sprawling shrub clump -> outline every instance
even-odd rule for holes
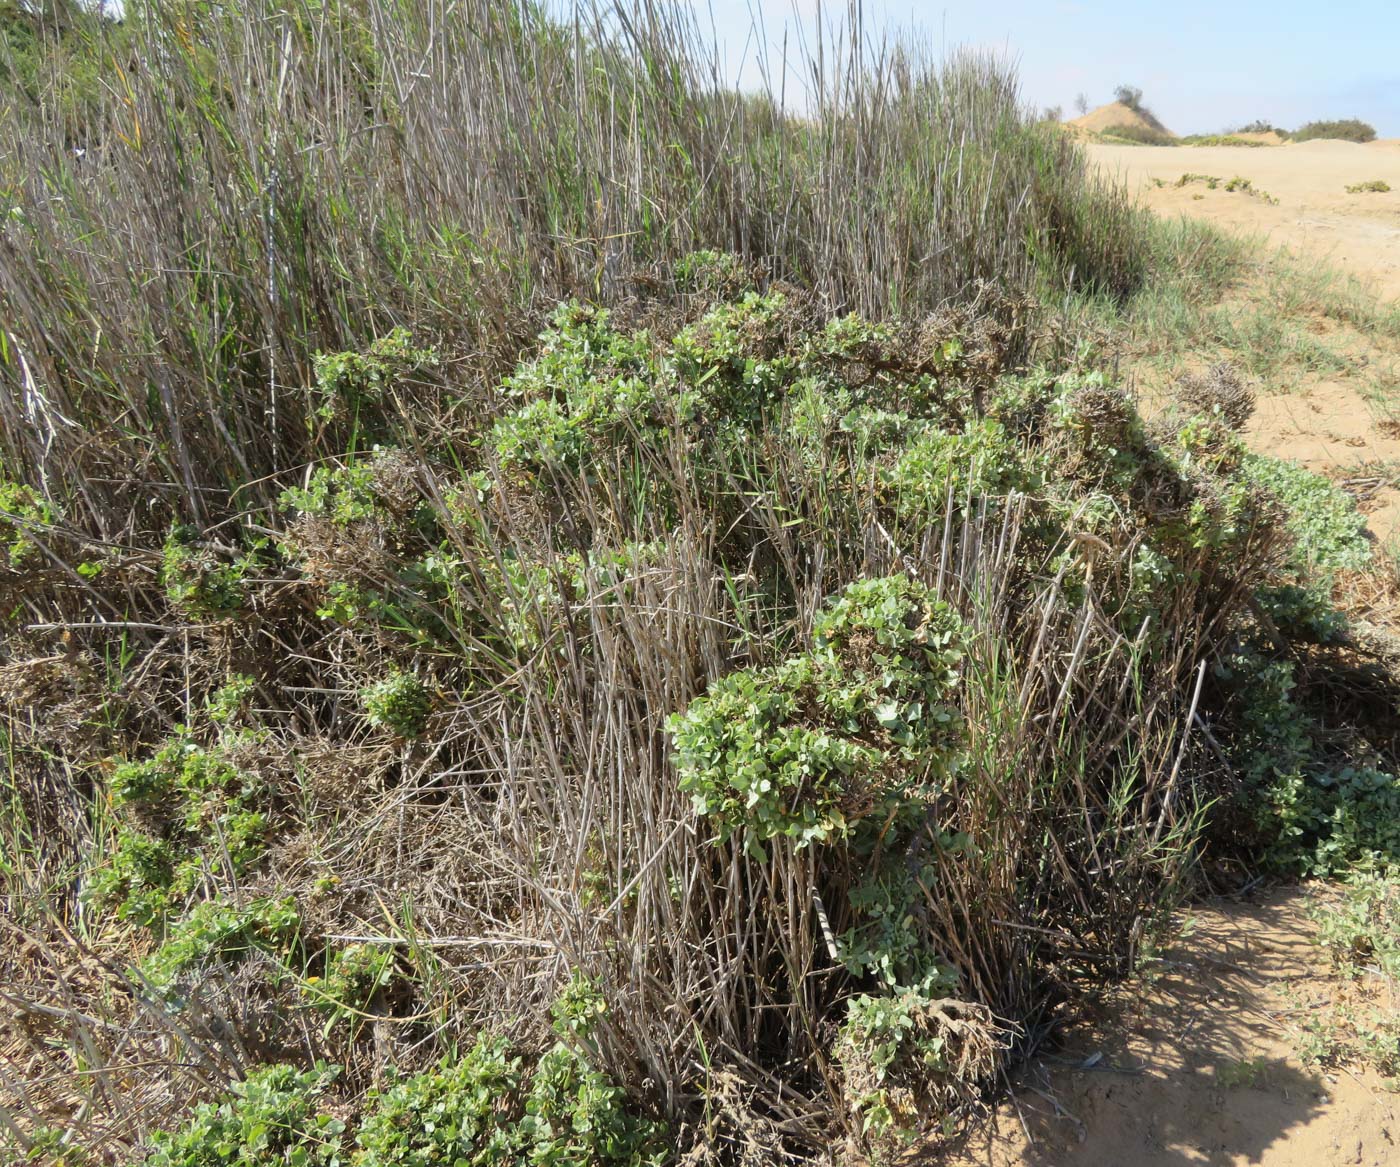
[[[1336,139],[1360,143],[1375,141],[1377,131],[1370,124],[1355,118],[1343,119],[1313,121],[1302,126],[1292,134],[1292,141],[1299,142],[1315,139]]]
[[[234,878],[245,875],[264,853],[268,831],[270,802],[256,779],[240,772],[221,751],[202,748],[187,738],[176,738],[146,761],[118,763],[112,771],[109,789],[112,802],[120,818],[109,863],[95,871],[87,886],[92,901],[113,911],[118,918],[158,926],[203,884],[213,865],[220,865]]]
[[[1323,869],[1394,846],[1394,782],[1384,761],[1341,748],[1311,720],[1309,653],[1344,648],[1349,627],[1331,606],[1333,585],[1365,559],[1360,522],[1348,500],[1317,478],[1244,449],[1249,389],[1224,367],[1183,383],[1176,405],[1149,423],[1111,375],[1037,332],[1026,298],[993,292],[909,321],[830,313],[811,292],[716,252],[651,275],[653,295],[611,308],[576,297],[549,313],[538,341],[494,384],[457,387],[444,351],[403,335],[319,359],[306,421],[346,447],[287,476],[264,508],[153,524],[143,545],[104,544],[56,591],[40,545],[10,561],[13,587],[50,615],[149,611],[156,619],[80,621],[78,641],[5,672],[18,766],[65,781],[83,817],[67,831],[85,931],[108,958],[83,1007],[110,1020],[69,1052],[78,1082],[99,1044],[126,1032],[171,1079],[137,1124],[93,1137],[101,1154],[145,1145],[181,1166],[267,1158],[374,1166],[442,1161],[640,1163],[742,1142],[771,1157],[812,1158],[841,1138],[882,1154],[950,1114],[996,1075],[1028,1019],[1082,975],[1127,972],[1142,925],[1182,895],[1199,852],[1220,845],[1289,869]],[[52,741],[37,734],[49,711],[103,692],[104,724]],[[57,505],[21,527],[56,548],[82,544]],[[236,1049],[256,1050],[243,1092],[211,1102]],[[6,872],[37,844],[23,832],[4,836]],[[1206,725],[1210,750],[1182,733]]]
[[[781,1162],[884,1151],[954,1113],[1082,977],[1125,973],[1143,929],[1188,888],[1195,857],[1213,847],[1298,870],[1389,847],[1389,749],[1338,739],[1322,655],[1352,650],[1330,596],[1358,560],[1346,501],[1292,470],[1247,456],[1236,432],[1245,405],[1221,374],[1151,425],[1057,306],[1084,293],[1112,309],[1155,275],[1148,218],[1092,172],[1073,140],[1025,111],[1012,75],[984,58],[931,63],[852,34],[809,61],[805,115],[726,85],[682,5],[587,6],[564,28],[548,4],[327,2],[131,5],[122,23],[67,1],[0,8],[0,757],[0,945],[1,1157],[7,1161],[309,1164]]]

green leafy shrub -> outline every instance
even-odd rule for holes
[[[114,806],[131,812],[137,820],[162,832],[199,839],[227,824],[228,816],[255,810],[263,789],[256,780],[242,772],[219,751],[207,749],[181,736],[170,741],[147,760],[122,762],[114,768],[111,780],[111,793]]]
[[[31,562],[38,550],[33,540],[32,525],[47,525],[54,521],[53,511],[44,499],[31,487],[0,479],[0,561],[13,570],[17,570]]]
[[[316,353],[313,362],[316,391],[321,400],[317,413],[323,420],[356,415],[366,405],[379,406],[401,380],[439,364],[437,352],[433,348],[421,349],[413,346],[411,332],[401,327],[375,340],[362,352]]]
[[[252,1070],[245,1081],[234,1085],[231,1097],[222,1102],[199,1104],[190,1120],[176,1133],[157,1132],[145,1164],[150,1167],[333,1167],[343,1163],[342,1144],[346,1124],[328,1112],[327,1092],[339,1073],[336,1068],[320,1065],[302,1072],[289,1065],[272,1065]]]
[[[176,883],[177,865],[189,859],[167,842],[127,828],[117,834],[106,863],[90,875],[85,886],[85,895],[90,903],[112,909],[117,918],[149,926],[159,924],[173,908],[171,891]]]
[[[955,1099],[967,1080],[990,1069],[1000,1045],[999,1034],[985,1010],[933,995],[928,988],[907,988],[876,996],[864,994],[851,998],[836,1047],[850,1103],[860,1118],[864,1134],[905,1143],[927,1124],[933,1103],[946,1104]]]
[[[505,1037],[482,1035],[460,1057],[444,1059],[435,1069],[392,1081],[371,1098],[367,1114],[357,1133],[353,1167],[435,1167],[439,1163],[482,1165],[514,1161],[519,1147],[518,1126],[521,1116],[519,1093],[526,1074],[522,1059]]]
[[[1217,665],[1217,675],[1233,698],[1231,745],[1245,780],[1245,799],[1258,830],[1263,860],[1275,869],[1306,874],[1334,874],[1371,855],[1392,861],[1400,857],[1400,777],[1379,768],[1332,756],[1321,746],[1317,720],[1297,698],[1293,662],[1272,659],[1259,649],[1245,647]]]
[[[266,540],[257,540],[252,548],[231,558],[202,541],[196,529],[184,524],[173,528],[163,547],[161,579],[171,603],[192,615],[202,617],[226,617],[244,607],[249,580],[259,569],[260,554],[266,546]]]
[[[754,289],[754,273],[740,257],[730,252],[702,249],[683,256],[672,266],[673,279],[681,291],[727,300],[735,299]]]
[[[283,1064],[256,1069],[222,1102],[201,1104],[179,1132],[155,1134],[147,1163],[160,1167],[435,1167],[446,1164],[474,1167],[533,1164],[566,1167],[659,1167],[666,1155],[659,1126],[627,1110],[625,1092],[591,1067],[585,1055],[560,1042],[532,1062],[513,1049],[506,1037],[482,1035],[459,1057],[448,1057],[432,1069],[406,1077],[391,1076],[390,1084],[365,1098],[362,1121],[352,1134],[338,1117],[329,1092],[340,1071],[320,1063],[305,1072]]]
[[[73,1131],[59,1127],[42,1127],[30,1132],[28,1136],[29,1146],[20,1162],[38,1167],[89,1167],[93,1162],[91,1155],[73,1140]]]
[[[659,394],[651,338],[644,333],[624,334],[613,327],[609,312],[570,301],[558,308],[540,339],[540,351],[534,359],[522,365],[502,386],[508,398],[522,404],[495,420],[490,441],[504,465],[531,469],[558,468],[577,470],[584,452],[637,437],[657,434],[664,415],[665,398]]]
[[[360,695],[368,722],[374,727],[388,729],[400,738],[415,738],[422,734],[432,709],[432,696],[421,680],[411,673],[394,672],[389,676],[363,689]]]
[[[534,1069],[518,1130],[519,1159],[529,1163],[595,1164],[625,1167],[658,1167],[666,1161],[667,1149],[660,1143],[661,1127],[628,1111],[626,1092],[591,1065],[585,1056],[560,1043],[542,1055]]]
[[[206,708],[210,719],[219,724],[228,724],[239,720],[246,716],[256,685],[254,678],[246,674],[232,674],[223,686],[210,695],[206,702]]]
[[[260,860],[266,849],[269,826],[263,785],[238,769],[217,750],[207,750],[183,737],[170,741],[147,760],[122,762],[114,767],[110,783],[111,802],[123,820],[105,864],[91,872],[83,893],[90,903],[112,910],[117,917],[159,929],[204,882],[209,872],[231,863],[233,876],[245,874]]]
[[[1214,1074],[1218,1088],[1225,1090],[1234,1090],[1252,1087],[1259,1083],[1265,1074],[1268,1064],[1266,1059],[1260,1057],[1242,1059],[1235,1061],[1225,1061],[1217,1065]]]
[[[1346,192],[1354,194],[1361,193],[1388,193],[1393,189],[1385,180],[1373,179],[1345,186]]]
[[[1345,878],[1339,898],[1320,901],[1312,911],[1319,924],[1319,940],[1345,969],[1353,970],[1362,965],[1372,965],[1395,986],[1400,987],[1400,869],[1370,864],[1360,866]]]
[[[368,456],[357,456],[338,466],[319,468],[304,486],[283,491],[280,507],[293,516],[282,538],[286,552],[308,581],[319,588],[318,616],[348,627],[393,633],[415,645],[452,640],[453,596],[460,583],[458,544],[449,542],[443,525],[452,519],[425,496],[424,466],[407,452],[391,447],[375,447]],[[453,500],[466,493],[467,486],[453,492]]]
[[[504,383],[505,393],[522,404],[496,420],[490,442],[504,465],[536,472],[548,469],[578,472],[586,453],[602,455],[621,449],[656,450],[678,424],[693,441],[717,429],[732,439],[753,429],[769,412],[796,376],[798,354],[789,343],[791,326],[786,295],[778,292],[747,292],[736,301],[720,303],[678,333],[665,350],[644,330],[626,334],[615,330],[608,312],[571,302],[559,308],[541,340],[541,352]]]
[[[1314,902],[1311,913],[1318,925],[1318,938],[1345,977],[1378,977],[1392,998],[1400,988],[1400,867],[1366,860],[1348,874],[1337,896],[1324,892]],[[1362,1061],[1389,1078],[1390,1089],[1400,1088],[1400,1020],[1391,1008],[1333,1010],[1312,1020],[1313,1060],[1334,1064],[1349,1061]]]
[[[215,900],[202,901],[170,926],[165,942],[139,963],[139,970],[145,981],[158,990],[168,989],[188,974],[208,971],[212,965],[231,966],[256,950],[284,954],[298,935],[300,920],[294,901],[287,899],[256,899],[243,906]]]
[[[1020,447],[997,420],[988,418],[969,420],[960,432],[929,428],[919,435],[911,437],[897,457],[877,470],[878,480],[899,518],[912,521],[927,520],[930,514],[941,514],[949,498],[959,509],[969,500],[997,499],[1013,492],[1031,492],[1044,484],[1044,469],[1039,458]]]
[[[1283,510],[1289,540],[1280,574],[1256,593],[1259,604],[1284,632],[1322,644],[1339,639],[1346,630],[1345,618],[1332,606],[1331,593],[1337,572],[1362,569],[1370,560],[1371,551],[1364,520],[1351,497],[1327,480],[1295,464],[1251,453],[1244,459],[1243,472],[1249,482],[1270,492]]]
[[[1364,516],[1360,514],[1352,497],[1323,477],[1296,464],[1262,455],[1251,455],[1245,459],[1245,472],[1251,481],[1272,491],[1285,509],[1287,527],[1293,538],[1294,550],[1290,557],[1291,565],[1301,570],[1320,573],[1360,569],[1370,559],[1370,543],[1367,537]]]
[[[359,943],[352,943],[342,948],[330,950],[325,957],[325,977],[307,977],[306,985],[312,1004],[327,1017],[324,1032],[328,1036],[339,1022],[348,1021],[353,1027],[371,1007],[376,996],[394,980],[397,958],[393,946]]]
[[[1252,180],[1237,175],[1227,180],[1223,180],[1217,176],[1189,172],[1184,174],[1174,183],[1178,188],[1194,184],[1203,185],[1212,190],[1222,188],[1229,193],[1243,193],[1260,199],[1272,205],[1276,205],[1278,200],[1268,193],[1254,187]]]
[[[800,355],[790,342],[793,323],[786,294],[775,291],[763,294],[751,291],[735,302],[721,303],[675,336],[669,357],[681,381],[688,387],[683,413],[709,425],[744,430],[757,426],[796,376]]]
[[[1255,187],[1250,179],[1239,176],[1235,176],[1225,183],[1225,191],[1230,192],[1237,192],[1246,194],[1259,199],[1269,205],[1278,205],[1279,199],[1267,192]]]
[[[951,702],[962,651],[962,627],[955,614],[926,588],[902,575],[853,583],[827,606],[814,625],[814,647],[772,668],[743,670],[720,679],[669,724],[682,788],[693,796],[698,812],[714,820],[723,839],[736,832],[753,844],[782,835],[803,844],[844,836],[854,822],[923,787],[933,788],[956,769],[960,718]]]
[[[587,1051],[593,1028],[606,1012],[596,992],[576,977],[553,1008],[554,1026],[560,1040],[530,1065],[503,1036],[481,1035],[463,1057],[446,1059],[436,1068],[398,1081],[370,1097],[367,1116],[358,1133],[351,1167],[433,1167],[441,1162],[486,1167],[496,1164],[550,1164],[607,1167],[650,1167],[666,1161],[662,1127],[630,1111],[625,1091],[592,1066]]]
[[[436,516],[425,503],[417,481],[419,463],[406,452],[394,447],[374,446],[367,455],[355,456],[338,465],[321,467],[311,474],[306,486],[286,489],[280,497],[280,509],[293,515],[296,522],[322,521],[345,532],[371,522],[394,528],[399,539],[415,533],[436,535]],[[294,551],[298,549],[295,523],[288,539]]]
[[[878,984],[886,993],[910,986],[924,993],[949,994],[957,987],[957,976],[930,946],[927,929],[920,924],[918,906],[922,897],[920,885],[938,877],[937,864],[930,862],[915,870],[908,864],[867,873],[848,893],[854,925],[839,938],[838,949],[846,969],[855,976]],[[942,833],[938,846],[945,856],[970,855],[976,851],[966,835],[950,836]]]

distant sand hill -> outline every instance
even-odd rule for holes
[[[1123,128],[1133,128],[1168,136],[1175,137],[1149,110],[1136,110],[1122,103],[1115,102],[1100,107],[1067,123],[1071,127],[1088,134],[1100,134]]]

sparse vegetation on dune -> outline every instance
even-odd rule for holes
[[[1240,134],[1276,134],[1283,139],[1287,139],[1291,136],[1290,132],[1265,119],[1257,119],[1233,129],[1228,129],[1224,132],[1231,135]]]
[[[1263,148],[1268,144],[1258,140],[1245,138],[1232,134],[1217,134],[1188,135],[1175,140],[1176,144],[1184,146],[1225,146],[1247,148]]]
[[[1149,125],[1135,124],[1122,124],[1108,126],[1099,134],[1104,141],[1154,146],[1171,145],[1178,145],[1179,141],[1172,135]]]
[[[1291,134],[1292,141],[1301,142],[1317,139],[1333,139],[1361,143],[1373,142],[1377,136],[1375,128],[1368,123],[1355,118],[1335,120],[1324,120],[1309,122]]]
[[[109,81],[77,109],[56,99],[66,55],[39,53],[0,130],[0,585],[9,619],[0,655],[1,1145],[18,1162],[70,1164],[754,1163],[876,1157],[960,1119],[1083,980],[1127,975],[1156,922],[1208,872],[1235,862],[1292,873],[1400,851],[1393,741],[1339,731],[1355,692],[1333,683],[1352,632],[1332,593],[1369,555],[1352,502],[1324,480],[1244,449],[1252,388],[1227,364],[1180,380],[1162,416],[1146,421],[1113,372],[1122,328],[1176,304],[1199,321],[1243,275],[1239,249],[1199,227],[1157,224],[1093,178],[1073,141],[1020,106],[1013,77],[974,57],[927,69],[901,53],[870,62],[854,41],[826,47],[804,118],[716,84],[703,39],[645,6],[558,25],[531,7],[366,4],[300,7],[133,5],[125,29],[83,33]]]

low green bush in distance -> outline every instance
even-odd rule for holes
[[[1267,143],[1241,137],[1231,134],[1209,134],[1205,135],[1188,135],[1177,140],[1177,144],[1184,146],[1222,146],[1246,148],[1259,148],[1266,147]]]
[[[1230,193],[1242,193],[1257,197],[1272,205],[1277,204],[1278,200],[1267,193],[1254,187],[1252,180],[1237,175],[1225,181],[1217,176],[1191,172],[1186,172],[1173,185],[1180,187],[1196,184],[1203,185],[1212,190],[1221,188]],[[1165,185],[1159,180],[1154,180],[1159,185]]]
[[[1259,134],[1274,133],[1285,139],[1291,138],[1290,132],[1263,119],[1257,119],[1236,128],[1225,131],[1229,134]]]
[[[1354,184],[1350,184],[1346,188],[1347,193],[1389,193],[1392,188],[1385,180],[1373,179]]]
[[[1293,133],[1292,141],[1301,142],[1317,139],[1334,139],[1360,143],[1375,141],[1377,134],[1375,128],[1362,120],[1354,118],[1315,121],[1307,123]]]

